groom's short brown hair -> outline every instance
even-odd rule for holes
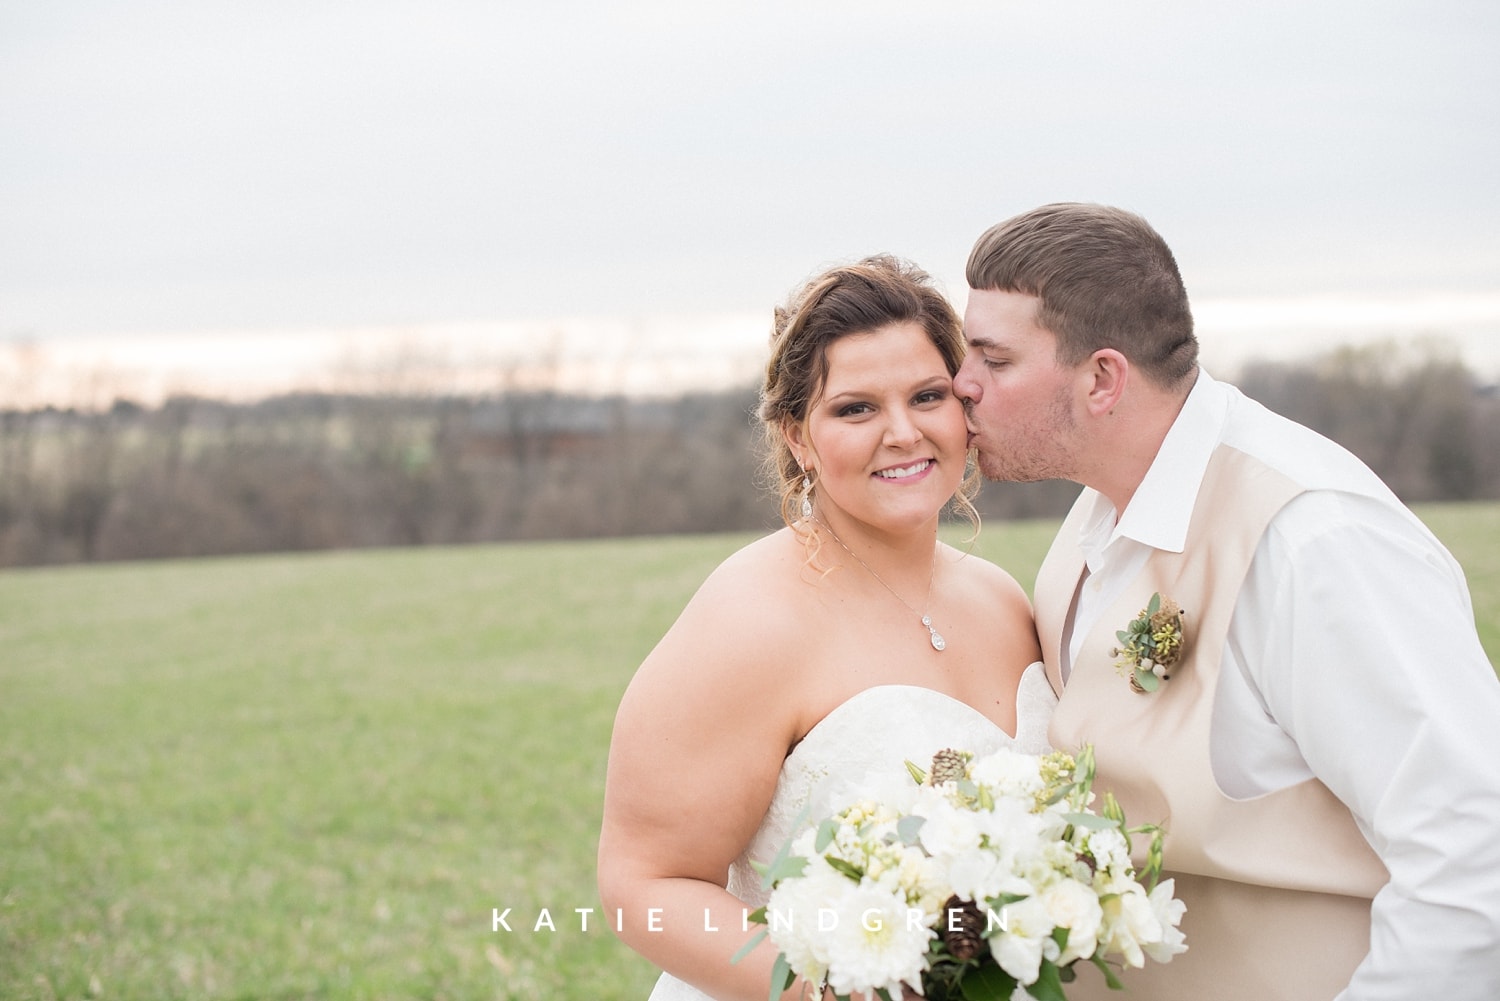
[[[1187,294],[1172,252],[1159,234],[1141,217],[1117,208],[1083,203],[1055,203],[1037,208],[991,227],[977,241],[967,263],[967,279],[971,289],[1019,292],[1039,298],[1036,322],[1056,336],[1059,363],[1077,365],[1100,348],[1116,349],[1160,386],[1174,386],[1195,370],[1198,351]]]

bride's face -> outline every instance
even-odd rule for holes
[[[889,324],[872,332],[846,336],[828,345],[826,382],[803,427],[789,430],[792,446],[814,470],[819,516],[838,519],[837,511],[880,530],[895,531],[919,527],[932,521],[958,488],[965,470],[967,435],[964,412],[941,354],[918,323]]]

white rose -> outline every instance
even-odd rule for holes
[[[947,881],[953,893],[965,899],[979,901],[1007,892],[1005,888],[1012,880],[1012,875],[999,858],[987,851],[975,851],[962,854],[950,859],[947,866]]]
[[[1058,964],[1063,965],[1075,959],[1092,956],[1097,947],[1097,938],[1103,918],[1103,911],[1098,899],[1091,888],[1069,878],[1044,891],[1041,899],[1054,926],[1070,929],[1066,946],[1062,951]]]
[[[919,833],[920,844],[932,855],[956,855],[977,850],[980,843],[980,831],[974,813],[956,808],[947,802],[931,805]]]
[[[989,938],[991,954],[1002,969],[1023,984],[1035,983],[1039,975],[1041,962],[1047,952],[1058,954],[1056,943],[1051,937],[1053,925],[1041,900],[1035,897],[1004,906],[1001,912],[1002,928]]]
[[[1107,952],[1119,954],[1128,966],[1139,968],[1144,966],[1145,957],[1141,946],[1143,942],[1157,942],[1162,940],[1162,926],[1147,895],[1137,887],[1104,902],[1104,920],[1101,940]]]

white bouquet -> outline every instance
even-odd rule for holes
[[[1163,963],[1187,948],[1178,926],[1186,905],[1173,897],[1173,881],[1160,882],[1162,832],[1152,825],[1129,829],[1114,797],[1106,796],[1102,814],[1091,810],[1094,769],[1091,747],[1076,759],[1060,752],[1039,757],[1003,749],[981,758],[954,749],[939,751],[927,773],[908,761],[909,775],[887,776],[823,822],[793,837],[774,862],[761,868],[771,899],[750,918],[766,926],[741,952],[741,956],[768,936],[779,951],[769,997],[776,999],[797,976],[830,986],[837,996],[899,1001],[908,988],[934,1000],[1009,1001],[1026,997],[1062,1001],[1078,960],[1094,963],[1112,988],[1121,986],[1112,966],[1142,967],[1147,957]],[[1138,875],[1130,860],[1130,838],[1137,833],[1152,836],[1145,871]]]

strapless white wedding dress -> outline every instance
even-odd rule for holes
[[[785,759],[768,811],[746,850],[729,868],[727,890],[753,909],[763,905],[769,897],[749,860],[771,861],[793,833],[792,826],[809,805],[808,821],[814,823],[831,813],[832,800],[871,773],[903,774],[907,759],[925,768],[935,752],[949,746],[982,755],[1007,746],[1027,754],[1047,752],[1047,727],[1057,700],[1039,662],[1027,668],[1017,689],[1017,733],[1013,739],[978,710],[943,693],[917,686],[883,685],[861,691],[835,708],[809,731]],[[706,994],[668,974],[662,974],[648,1001],[713,1001]]]

